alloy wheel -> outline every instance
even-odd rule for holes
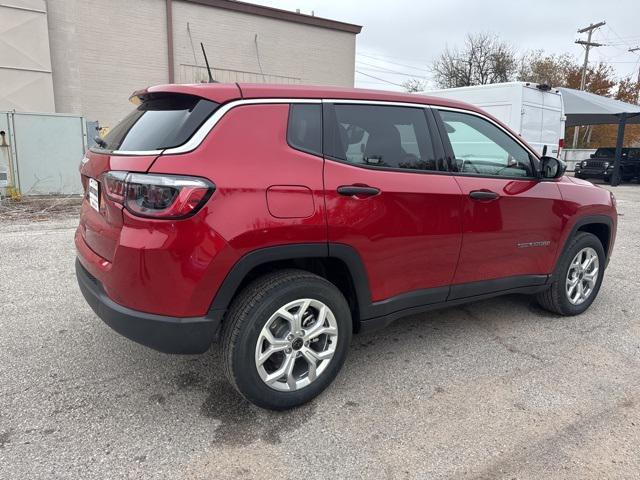
[[[258,337],[255,353],[255,364],[261,379],[271,388],[281,391],[296,391],[307,386],[316,380],[326,370],[332,359],[337,346],[338,330],[336,319],[330,308],[319,300],[305,298],[290,302],[278,309],[266,322]]]
[[[594,291],[598,279],[599,271],[599,259],[596,251],[590,247],[586,247],[579,251],[571,262],[567,273],[566,282],[566,292],[569,302],[574,305],[579,305],[585,302]]]

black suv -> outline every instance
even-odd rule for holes
[[[598,148],[595,153],[590,156],[590,159],[578,162],[575,167],[575,177],[583,179],[592,178],[599,178],[608,183],[613,172],[615,157],[615,148],[608,147],[606,148]],[[620,173],[623,182],[631,181],[635,178],[640,178],[640,148],[623,148]]]

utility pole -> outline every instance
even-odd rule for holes
[[[591,47],[599,47],[604,45],[602,44],[591,41],[593,32],[600,27],[607,23],[604,21],[598,23],[589,25],[589,26],[578,30],[578,33],[589,33],[586,41],[580,39],[575,41],[576,44],[584,45],[585,49],[585,55],[581,78],[580,90],[584,90],[586,81],[586,75],[588,64],[589,53]],[[577,146],[579,130],[580,126],[576,126],[574,130],[573,145],[574,150]]]
[[[640,104],[640,68],[639,66],[638,73],[638,77],[636,85],[636,104]],[[638,51],[640,51],[640,47],[634,47],[636,48],[631,48],[627,51],[634,53]]]

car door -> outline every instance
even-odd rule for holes
[[[375,314],[384,314],[397,310],[445,300],[454,274],[461,243],[461,218],[462,202],[458,185],[445,169],[444,154],[433,116],[427,107],[406,105],[327,101],[324,106],[325,162],[324,175],[329,245],[346,244],[356,251],[365,268],[372,302],[380,307]]]
[[[537,177],[535,154],[496,122],[477,113],[437,108],[435,112],[453,172],[453,177],[459,184],[463,198],[463,237],[460,258],[454,278],[450,299],[545,283],[547,273],[552,271],[563,222],[560,191],[555,181],[543,181]]]

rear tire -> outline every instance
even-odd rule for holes
[[[606,259],[604,249],[600,241],[595,235],[585,232],[579,232],[576,236],[569,240],[569,245],[562,254],[552,278],[552,282],[548,289],[538,294],[536,298],[541,307],[549,311],[564,316],[571,316],[580,314],[587,310],[597,296],[602,282]],[[587,268],[582,267],[588,264]],[[597,270],[594,275],[594,268]]]
[[[305,271],[289,269],[268,274],[255,280],[242,290],[233,302],[225,318],[222,337],[223,359],[227,378],[240,394],[251,402],[263,408],[274,410],[284,410],[307,403],[321,393],[336,377],[346,358],[353,330],[350,308],[342,293],[332,284],[323,278]]]

